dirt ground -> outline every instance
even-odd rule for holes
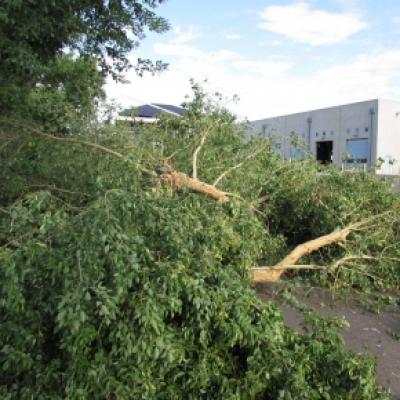
[[[378,314],[368,312],[360,308],[354,300],[344,299],[333,299],[329,292],[319,289],[314,289],[310,291],[298,290],[297,298],[324,316],[344,317],[351,326],[341,332],[347,347],[357,353],[369,351],[376,355],[378,370],[378,380],[381,385],[390,389],[390,400],[400,400],[400,308],[389,309],[382,313]],[[285,320],[288,325],[301,331],[302,316],[296,311],[286,306],[282,306]],[[262,299],[267,300],[273,298],[279,302],[275,295],[273,285],[257,285],[257,290]]]

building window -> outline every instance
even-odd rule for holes
[[[334,135],[334,131],[332,129],[330,132],[330,135],[334,136],[332,135]]]
[[[369,129],[368,127],[365,127],[365,132],[368,133]]]
[[[369,155],[369,148],[368,139],[348,139],[346,145],[347,143],[347,156],[346,161],[349,163],[359,163],[364,164],[368,163]]]
[[[316,131],[316,137],[320,136],[319,135],[318,131],[317,133]]]
[[[355,129],[356,133],[359,133],[359,128],[357,128]]]
[[[348,135],[349,134],[351,133],[351,129],[349,128],[348,127],[346,131]]]
[[[290,151],[290,156],[291,158],[296,160],[297,159],[301,159],[305,158],[306,154],[305,150],[304,149],[296,148],[292,148]]]

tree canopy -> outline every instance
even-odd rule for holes
[[[161,33],[169,29],[168,21],[156,14],[154,9],[165,0],[94,0],[72,1],[62,0],[58,1],[40,0],[4,0],[0,4],[0,106],[4,111],[25,101],[27,93],[39,84],[50,85],[59,89],[64,85],[71,85],[72,76],[67,77],[53,72],[53,68],[58,66],[65,55],[69,54],[67,62],[70,71],[74,65],[73,61],[77,60],[76,73],[82,72],[82,66],[93,71],[99,71],[101,75],[110,74],[116,79],[122,78],[122,73],[128,68],[132,66],[129,60],[129,52],[137,47],[145,36],[146,30]],[[138,73],[163,69],[166,65],[160,61],[154,64],[151,60],[139,59],[135,66]]]

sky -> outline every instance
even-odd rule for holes
[[[157,13],[170,21],[171,29],[168,33],[160,34],[149,33],[130,57],[134,60],[138,58],[160,59],[169,64],[168,70],[156,76],[147,75],[141,78],[130,70],[125,77],[130,83],[118,84],[109,79],[106,85],[106,92],[109,98],[124,107],[135,106],[145,103],[162,103],[180,105],[190,93],[190,79],[200,82],[207,81],[203,86],[207,92],[219,91],[225,96],[224,105],[241,118],[252,120],[376,98],[400,100],[400,0],[312,0],[294,1],[272,0],[204,0],[200,1],[170,0],[157,8]],[[235,95],[239,97],[238,102],[232,100]]]

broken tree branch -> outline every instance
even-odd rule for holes
[[[252,153],[246,156],[241,162],[225,171],[220,175],[217,177],[213,184],[213,186],[217,186],[220,181],[227,175],[233,171],[239,168],[247,161],[252,158],[256,156],[260,153],[265,150],[266,146],[263,146],[263,147]]]
[[[327,268],[325,266],[310,264],[311,265],[305,264],[301,265],[288,265],[284,266],[264,267],[260,267],[252,268],[253,271],[263,271],[267,268],[272,271],[289,270],[323,270]]]
[[[89,147],[96,149],[122,159],[125,159],[124,155],[118,152],[98,144],[81,140],[75,139],[58,137],[53,135],[47,134],[39,130],[32,127],[28,127],[24,127],[32,132],[41,137],[51,140],[55,141],[66,142],[83,145]]]
[[[322,236],[299,245],[284,258],[274,266],[270,267],[258,268],[253,269],[253,283],[273,282],[277,282],[284,273],[289,269],[294,269],[289,267],[297,264],[297,263],[302,257],[329,245],[346,241],[349,234],[364,227],[374,220],[382,216],[384,214],[380,214],[349,225],[344,228]],[[315,268],[307,268],[311,270]],[[297,268],[300,269],[307,269],[305,268]]]
[[[369,276],[372,278],[375,278],[379,280],[383,280],[376,276],[365,271],[361,271],[353,266],[351,269],[343,266],[349,263],[360,260],[375,261],[380,261],[384,260],[389,261],[394,261],[400,263],[400,258],[380,256],[358,255],[350,255],[342,258],[336,261],[330,269],[330,272],[335,272],[334,287],[335,287],[338,280],[341,269],[345,269]]]
[[[184,173],[175,171],[171,171],[161,175],[160,177],[162,181],[167,183],[170,186],[176,191],[180,191],[184,188],[188,188],[195,191],[203,194],[223,203],[230,201],[226,193],[218,189],[213,186],[190,177]]]
[[[202,182],[190,177],[184,173],[175,171],[167,162],[168,172],[161,174],[160,179],[170,185],[174,190],[179,191],[184,188],[188,188],[192,190],[206,195],[220,202],[227,202],[229,199],[226,193],[206,183]],[[33,127],[23,125],[24,128],[29,130],[31,133],[49,140],[81,145],[101,151],[123,160],[132,162],[120,153],[98,144],[76,139],[56,137],[45,133]],[[156,172],[147,169],[140,166],[139,169],[144,173],[153,176],[159,176]],[[210,126],[202,138],[201,145],[197,148],[196,157],[204,142],[206,137],[210,132],[212,127]]]
[[[32,134],[49,140],[67,143],[76,144],[84,146],[101,151],[108,154],[123,160],[127,161],[131,161],[121,153],[104,146],[91,142],[76,139],[59,137],[44,133],[44,132],[31,126],[28,126],[20,123],[16,123],[16,125],[28,130]],[[153,176],[157,176],[156,172],[152,171],[140,166],[139,169],[145,174]]]
[[[210,133],[212,129],[212,125],[210,125],[203,134],[201,138],[200,143],[193,153],[192,160],[192,178],[197,181],[197,159],[198,155],[204,144],[207,137]]]

